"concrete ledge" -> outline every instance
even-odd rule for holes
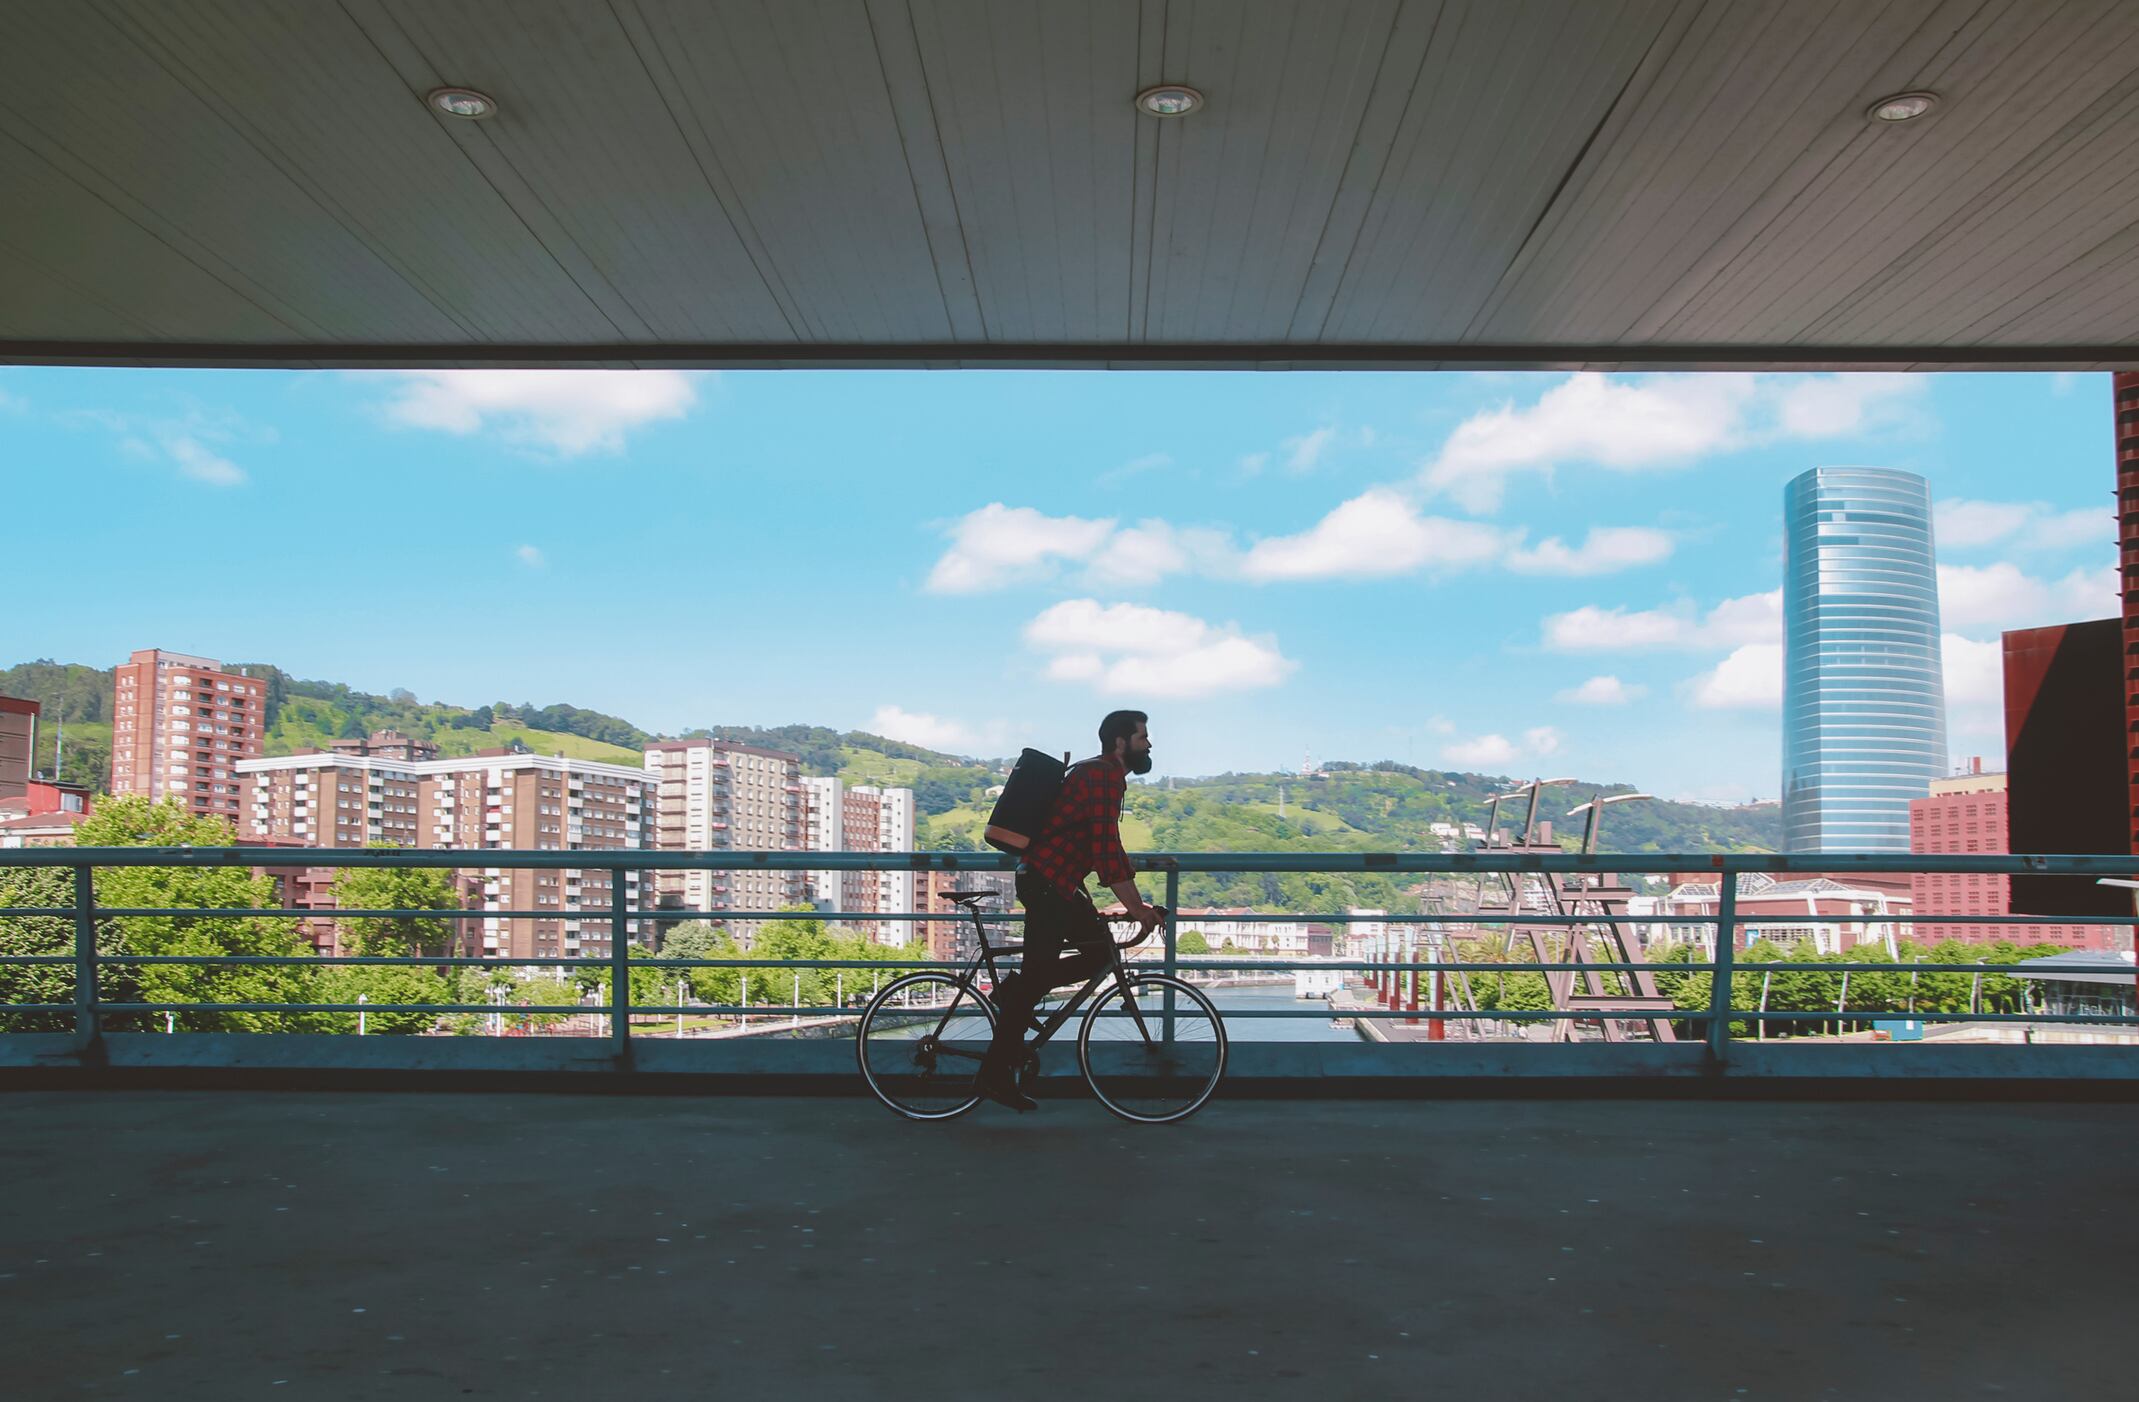
[[[1847,1044],[1825,1046],[1734,1044],[1725,1066],[1711,1065],[1704,1045],[1371,1044],[1235,1042],[1224,1095],[1389,1098],[1591,1097],[2139,1099],[2139,1056],[2129,1047]],[[0,1089],[191,1087],[438,1090],[554,1090],[702,1094],[865,1094],[849,1039],[785,1039],[702,1041],[634,1040],[627,1064],[618,1063],[607,1040],[126,1033],[107,1036],[85,1057],[68,1034],[11,1034],[0,1038]],[[1057,1042],[1043,1053],[1043,1075],[1052,1091],[1081,1093],[1073,1045]]]

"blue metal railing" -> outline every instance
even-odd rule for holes
[[[1565,854],[1488,850],[1466,854],[1143,853],[1132,858],[1139,871],[1159,877],[1168,914],[1158,955],[1167,970],[1286,972],[1309,968],[1376,975],[1658,972],[1710,976],[1707,1006],[1633,1012],[1575,1008],[1507,1009],[1344,1006],[1333,1015],[1354,1019],[1669,1022],[1701,1026],[1708,1061],[1719,1067],[1729,1062],[1733,1023],[1863,1021],[1904,1015],[1886,1008],[1775,1011],[1736,1007],[1733,975],[1802,972],[1844,976],[1852,974],[2003,975],[2028,972],[2029,964],[1741,961],[1738,932],[1776,919],[1739,913],[1739,876],[1751,873],[1962,873],[2129,877],[2132,857],[1967,855]],[[89,1053],[114,1017],[161,1013],[498,1014],[497,1004],[105,1000],[98,995],[107,970],[174,964],[198,967],[513,967],[605,970],[608,988],[602,1005],[530,1005],[503,1010],[517,1018],[599,1013],[619,1060],[629,1057],[633,1016],[853,1017],[848,1005],[635,1003],[631,974],[704,968],[886,971],[945,966],[934,961],[716,958],[631,962],[633,922],[839,920],[875,922],[969,922],[963,912],[695,911],[652,907],[647,882],[635,909],[627,881],[611,879],[607,906],[587,909],[212,907],[99,904],[96,874],[126,868],[541,870],[622,873],[690,870],[1005,871],[1015,862],[992,853],[862,853],[599,851],[460,851],[146,847],[0,850],[0,868],[57,868],[71,873],[72,900],[64,905],[0,907],[0,920],[42,918],[70,921],[72,949],[0,956],[0,966],[72,966],[72,1001],[0,1003],[0,1020],[10,1029],[22,1014],[70,1014],[75,1048]],[[1180,878],[1187,873],[1279,873],[1430,875],[1506,874],[1550,877],[1703,872],[1718,878],[1717,911],[1700,915],[1450,911],[1386,915],[1329,913],[1210,915],[1203,922],[1292,921],[1436,926],[1451,939],[1482,931],[1625,924],[1716,930],[1711,960],[1667,963],[1386,958],[1294,961],[1256,957],[1180,956],[1178,944]],[[101,921],[206,917],[571,921],[607,931],[581,936],[608,948],[588,956],[148,954],[98,949]],[[2131,927],[2130,916],[1951,916],[1916,911],[1793,916],[1795,925],[2042,924]],[[1910,1012],[1921,1022],[2139,1024],[2139,1016],[2116,1014]],[[1243,1010],[1247,1018],[1332,1017],[1324,1008]],[[2105,962],[2060,972],[2130,975],[2131,965]],[[992,923],[1015,923],[1023,917],[1008,911],[982,917]]]

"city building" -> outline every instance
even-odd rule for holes
[[[248,787],[247,843],[299,843],[322,848],[358,848],[378,842],[419,849],[577,851],[636,849],[650,846],[647,814],[656,782],[640,769],[511,750],[493,750],[469,756],[413,762],[321,753],[244,761],[240,767]],[[501,913],[463,921],[463,949],[499,959],[606,956],[610,943],[611,872],[597,869],[489,868],[462,869],[456,876],[467,908]],[[626,904],[641,910],[641,873],[622,873]],[[634,914],[626,932],[643,943],[652,922]]]
[[[1882,468],[1822,467],[1802,473],[1785,487],[1783,818],[1785,850],[1792,853],[1909,851],[1908,803],[1928,794],[1931,781],[1947,773],[1945,720],[1930,492],[1925,478]]]
[[[2007,774],[1982,772],[1980,760],[1973,760],[1968,773],[1932,781],[1930,796],[1910,802],[1911,853],[1942,855],[2009,852]],[[1926,946],[1949,940],[1970,943],[2052,944],[2089,949],[2110,949],[2119,927],[2100,925],[1973,923],[1950,924],[1927,920],[1912,925],[1908,938]],[[1911,873],[1911,908],[1920,915],[2000,916],[2011,913],[2008,876],[1996,873],[1917,873]]]
[[[330,751],[338,755],[418,762],[438,758],[439,748],[435,743],[413,738],[391,728],[372,732],[367,738],[340,738],[330,742]]]
[[[804,825],[804,848],[813,852],[839,852],[844,850],[843,803],[843,784],[837,776],[805,776],[802,780],[805,804]],[[841,891],[841,873],[829,870],[813,870],[805,874],[806,895],[811,904],[823,911],[838,910]]]
[[[914,795],[911,789],[858,785],[848,788],[842,799],[842,832],[847,852],[905,853],[913,851],[916,813]],[[915,873],[910,870],[861,870],[842,873],[840,909],[845,917],[840,923],[864,930],[880,943],[902,944],[914,937],[905,927],[909,922],[868,919],[875,915],[919,912],[922,908],[916,900]]]
[[[1844,952],[1869,943],[1890,956],[1899,941],[1910,938],[1907,924],[1887,918],[1911,913],[1911,899],[1905,885],[1892,881],[1878,883],[1842,876],[1794,874],[1780,879],[1758,872],[1738,876],[1736,949],[1741,951],[1762,938],[1788,949],[1801,941],[1810,941],[1818,954]],[[1720,883],[1714,876],[1676,883],[1653,914],[1676,918],[1717,916],[1720,908]],[[1701,945],[1704,959],[1715,957],[1715,926],[1659,923],[1651,927],[1671,943]]]
[[[179,799],[193,815],[221,817],[242,831],[242,787],[236,765],[263,753],[265,682],[222,670],[222,664],[210,659],[150,649],[137,651],[115,669],[113,716],[111,793]]]
[[[805,800],[798,755],[730,741],[691,739],[656,742],[645,748],[645,774],[657,788],[653,845],[668,851],[804,851]],[[765,868],[710,870],[688,868],[660,874],[657,896],[669,920],[730,911],[772,911],[808,902],[806,872]],[[746,945],[761,921],[733,920],[723,922]]]
[[[53,782],[31,778],[18,796],[0,797],[0,849],[46,846],[74,846],[76,828],[89,817],[90,804],[88,790],[80,785]]]
[[[0,800],[22,796],[31,778],[40,703],[31,700],[0,696]]]
[[[918,913],[941,914],[944,918],[919,922],[912,933],[894,932],[888,942],[897,944],[925,938],[930,960],[961,964],[977,956],[979,947],[971,916],[946,895],[952,891],[990,890],[998,893],[997,898],[978,907],[983,915],[1012,913],[1017,907],[1013,871],[931,870],[911,873],[915,886],[914,908]],[[1016,943],[1023,937],[1017,925],[989,922],[990,943]]]

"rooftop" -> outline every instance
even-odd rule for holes
[[[1338,0],[1312,5],[969,4],[568,6],[285,5],[263,26],[253,0],[29,6],[0,52],[0,164],[14,200],[0,271],[9,298],[0,361],[180,364],[486,364],[1496,367],[2125,366],[2139,342],[2139,281],[2130,258],[2133,121],[2126,100],[2139,5],[1801,1],[1468,7]],[[1183,117],[1140,113],[1133,99],[1154,84],[1187,84],[1209,100]],[[442,114],[424,95],[468,83],[495,101],[481,120]]]

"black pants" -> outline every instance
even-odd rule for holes
[[[1112,933],[1082,889],[1068,897],[1037,875],[1021,873],[1016,878],[1017,894],[1026,911],[1023,960],[1020,971],[997,988],[998,1023],[988,1059],[992,1066],[1013,1067],[1021,1056],[1024,1036],[1033,1024],[1036,1007],[1053,988],[1084,983],[1106,966]]]

